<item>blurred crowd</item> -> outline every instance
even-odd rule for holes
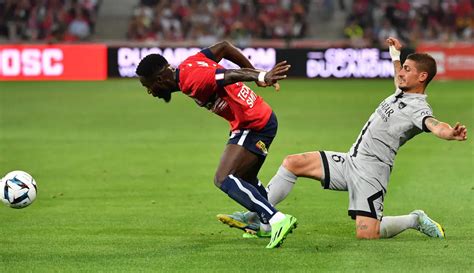
[[[474,41],[474,0],[276,0],[129,0],[138,2],[130,14],[126,37],[129,41],[148,42],[178,42],[190,40],[199,45],[208,45],[222,39],[231,39],[237,44],[243,46],[250,43],[252,39],[282,39],[287,41],[304,38],[318,39],[310,36],[309,25],[313,25],[313,30],[326,31],[325,39],[339,39],[343,35],[355,46],[384,46],[386,37],[396,36],[406,44],[415,47],[419,41],[449,42],[454,41]],[[0,39],[15,41],[67,42],[89,40],[94,36],[98,12],[103,0],[0,0]],[[336,11],[345,17],[335,17]],[[333,31],[325,30],[330,26]]]
[[[220,39],[229,38],[241,44],[253,38],[266,39],[289,39],[305,37],[307,28],[307,18],[310,0],[141,0],[134,10],[128,27],[127,39],[137,41],[155,41],[159,40],[178,41],[189,39],[195,40],[200,44],[210,44]]]
[[[59,42],[64,41],[68,42],[85,40],[89,39],[95,30],[96,19],[101,0],[0,0],[0,36],[12,41],[36,41]]]
[[[451,42],[454,41],[474,41],[474,17],[473,0],[394,0],[390,1],[372,0],[354,0],[352,7],[344,32],[345,36],[352,40],[355,44],[362,43],[381,46],[385,45],[385,39],[390,36],[398,37],[407,44],[415,47],[419,41]]]

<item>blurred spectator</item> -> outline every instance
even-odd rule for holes
[[[385,19],[380,30],[378,32],[377,42],[381,45],[385,44],[386,39],[389,37],[398,37],[398,35],[396,29],[392,26],[391,22],[387,19]]]
[[[420,40],[449,42],[450,41],[472,41],[473,37],[474,13],[472,0],[391,0],[387,1],[377,0],[354,0],[351,12],[348,16],[348,27],[353,22],[354,18],[358,18],[360,27],[363,29],[365,44],[372,45],[385,46],[385,39],[389,36],[397,36],[404,42],[414,47]],[[347,37],[347,27],[344,32]]]
[[[72,41],[83,40],[87,39],[94,33],[97,14],[101,0],[0,0],[0,35],[11,41],[45,41],[49,42]]]
[[[341,16],[348,16],[342,30],[342,24],[337,24],[341,32],[335,32],[334,39],[340,38],[342,34],[355,45],[385,46],[384,40],[389,36],[398,36],[406,45],[415,46],[420,40],[445,42],[458,41],[474,41],[474,7],[473,0],[341,0],[337,1],[323,0],[133,0],[138,3],[131,13],[126,34],[127,40],[138,41],[164,41],[169,42],[191,40],[200,45],[205,46],[222,39],[231,38],[237,45],[248,45],[254,39],[284,39],[288,41],[294,39],[317,38],[308,36],[309,18],[314,25],[316,17],[323,28]],[[88,40],[94,37],[98,13],[102,0],[0,0],[0,38],[16,41],[42,41],[51,42]]]
[[[74,40],[84,40],[88,38],[91,32],[91,28],[90,17],[88,11],[81,6],[77,4],[70,12],[70,22],[68,26],[68,33],[72,36]]]
[[[359,22],[357,19],[352,19],[345,28],[344,31],[345,36],[355,43],[358,43],[364,36],[364,31]]]
[[[306,18],[310,0],[255,0],[251,1],[241,0],[154,0],[140,0],[130,20],[127,38],[135,41],[152,40],[181,41],[187,39],[195,40],[198,44],[205,46],[225,38],[233,38],[237,44],[248,44],[249,39],[256,38],[270,39],[277,38],[293,39],[305,37],[307,28]],[[153,10],[151,17],[153,23],[151,27],[146,24],[136,22],[138,17],[142,19],[143,15],[139,11],[145,8]]]

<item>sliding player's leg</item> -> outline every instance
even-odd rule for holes
[[[283,161],[277,172],[267,185],[268,197],[270,203],[275,206],[276,205],[286,198],[293,188],[296,182],[298,177],[303,177],[310,178],[321,181],[324,174],[322,159],[320,152],[309,152],[305,153],[297,154],[287,156]]]
[[[309,152],[307,153],[290,155],[285,158],[279,169],[267,187],[269,202],[274,206],[287,197],[296,182],[297,177],[307,177],[320,180],[323,174],[320,152]],[[255,236],[244,235],[245,238],[249,238],[266,237],[269,231],[267,226],[262,222],[259,230],[251,231],[258,225],[258,218],[254,217],[253,212],[236,212],[232,214],[220,214],[217,216],[220,221],[233,227],[246,227],[244,228],[240,228]]]
[[[416,210],[407,215],[397,216],[383,216],[380,227],[380,238],[389,238],[393,237],[402,232],[408,229],[415,229],[426,235],[430,237],[439,238],[444,238],[445,236],[444,228],[438,223],[429,217],[424,211],[420,210]]]

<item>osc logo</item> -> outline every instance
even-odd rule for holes
[[[62,62],[64,57],[62,49],[54,48],[39,49],[35,48],[20,49],[11,48],[7,49],[0,49],[0,76],[58,76],[63,74],[64,70],[64,66]]]

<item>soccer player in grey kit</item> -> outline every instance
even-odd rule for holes
[[[325,189],[349,191],[349,214],[356,222],[356,237],[362,239],[390,238],[407,229],[416,229],[430,237],[445,238],[444,229],[421,210],[416,210],[407,215],[397,216],[383,216],[383,204],[395,156],[404,143],[422,132],[429,132],[442,139],[463,141],[467,140],[467,130],[465,126],[458,123],[453,127],[434,118],[432,110],[426,99],[425,89],[436,73],[436,62],[430,55],[422,53],[410,54],[402,66],[400,60],[401,43],[397,39],[390,37],[387,41],[395,70],[396,92],[383,100],[364,126],[349,152],[316,151],[287,156],[267,187],[269,202],[274,205],[282,201],[290,192],[298,177],[305,177],[319,180]],[[227,224],[245,224],[256,229],[258,222],[252,222],[252,212],[220,215],[218,217],[228,218]]]

